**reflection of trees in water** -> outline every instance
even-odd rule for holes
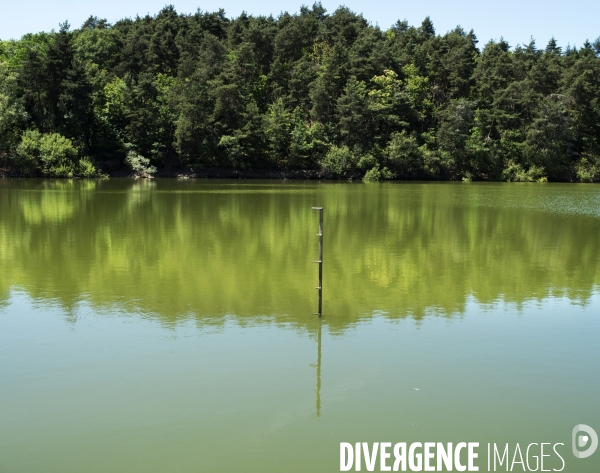
[[[257,313],[275,322],[312,329],[307,320],[314,308],[314,266],[309,263],[315,251],[313,204],[326,206],[326,253],[324,265],[324,321],[333,331],[365,317],[377,308],[387,311],[387,317],[420,317],[429,312],[447,316],[463,312],[466,300],[471,296],[484,305],[502,300],[518,304],[550,295],[565,295],[574,300],[585,301],[600,282],[600,218],[567,212],[581,193],[599,192],[595,188],[559,186],[393,185],[292,184],[254,183],[242,185],[167,181],[5,181],[0,188],[0,296],[5,300],[11,288],[21,287],[33,298],[57,300],[67,309],[83,298],[98,308],[117,307],[158,317],[167,325],[191,316],[201,324],[221,324],[227,315],[241,324],[258,323]],[[543,208],[551,203],[555,212]]]
[[[321,374],[322,352],[322,319],[320,316],[317,321],[318,326],[316,335],[317,341],[317,362],[314,366],[316,369],[316,377],[315,400],[315,406],[316,416],[319,417],[321,416]]]

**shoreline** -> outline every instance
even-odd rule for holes
[[[174,179],[236,179],[259,180],[306,180],[343,181],[363,181],[363,177],[359,174],[349,177],[339,178],[328,176],[317,170],[236,170],[228,168],[210,168],[195,170],[184,167],[163,168],[157,170],[155,174],[145,176],[137,174],[125,167],[119,167],[118,169],[102,172],[95,176],[89,177],[79,176],[67,177],[43,175],[25,176],[14,173],[6,168],[0,168],[0,179],[97,179],[120,178],[143,179],[163,178]],[[405,179],[395,177],[371,182],[395,181],[412,182],[464,182],[459,179],[427,179],[422,177],[418,179]],[[483,179],[473,179],[467,182],[527,182],[531,183],[540,182],[596,184],[599,182],[585,182],[574,180],[552,181],[510,181]]]
[[[194,170],[187,168],[182,168],[160,169],[154,174],[150,176],[140,176],[125,168],[122,168],[108,172],[104,172],[94,177],[87,177],[73,176],[70,179],[85,179],[108,178],[114,177],[123,178],[147,179],[158,178],[193,179],[271,179],[275,180],[288,179],[306,180],[329,179],[317,171],[311,170],[278,171],[270,170],[236,170],[224,168],[210,168],[199,170]],[[66,177],[38,175],[36,176],[24,176],[13,172],[7,169],[0,169],[0,178],[29,179],[49,178],[50,179],[69,179]]]

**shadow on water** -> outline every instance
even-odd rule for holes
[[[155,318],[167,327],[192,318],[200,326],[218,326],[231,319],[242,326],[269,323],[289,325],[320,336],[311,314],[315,304],[315,266],[309,263],[316,253],[314,204],[325,206],[324,323],[333,334],[382,312],[387,318],[460,317],[471,297],[484,306],[506,301],[517,305],[551,296],[565,296],[583,305],[600,284],[600,187],[583,185],[429,184],[288,183],[223,181],[127,180],[91,181],[7,180],[0,182],[0,304],[15,290],[22,290],[39,303],[59,304],[69,315],[82,300],[101,312],[120,311]],[[319,371],[317,367],[317,413],[319,409]]]

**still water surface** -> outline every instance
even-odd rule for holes
[[[137,181],[115,179],[108,181],[0,180],[0,472],[339,472],[339,442],[480,442],[479,471],[487,471],[486,443],[561,442],[567,472],[589,473],[600,471],[600,452],[587,459],[575,459],[571,452],[571,430],[579,422],[600,429],[600,186],[547,184],[399,183],[376,184],[165,180]],[[316,205],[325,207],[323,319],[314,316],[316,302],[318,237]],[[544,467],[560,468],[561,462],[552,456]]]

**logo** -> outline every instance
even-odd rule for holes
[[[581,459],[591,456],[596,450],[598,446],[598,434],[590,427],[583,424],[579,424],[574,427],[572,434],[572,448],[574,456]],[[585,450],[581,451],[578,449],[588,446]]]

